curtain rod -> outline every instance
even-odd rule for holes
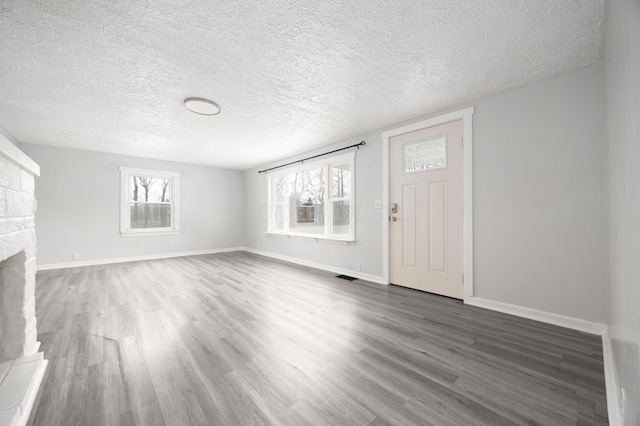
[[[320,154],[309,157],[299,160],[291,162],[285,164],[270,168],[258,171],[258,173],[265,173],[272,170],[284,167],[290,165],[298,163],[302,163],[305,161],[316,158],[322,156],[337,152],[356,147],[358,150],[362,146],[366,145],[366,141],[361,141],[360,143],[341,148]]]

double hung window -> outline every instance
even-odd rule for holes
[[[179,185],[179,173],[148,170],[120,167],[121,179],[121,232],[122,236],[143,235],[161,235],[177,234],[179,229],[179,211],[178,207]]]
[[[354,161],[355,153],[349,153],[320,161],[309,163],[275,172],[269,173],[269,212],[268,233],[332,240],[347,241],[355,241],[354,217]]]

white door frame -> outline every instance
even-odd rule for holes
[[[382,185],[383,191],[383,209],[385,213],[383,217],[383,242],[382,246],[383,278],[389,284],[390,280],[389,223],[388,219],[389,211],[389,190],[390,186],[389,157],[389,142],[392,137],[422,129],[463,119],[463,214],[463,249],[464,297],[464,301],[473,296],[473,211],[472,146],[472,116],[474,112],[474,106],[463,109],[387,131],[382,133],[383,161]]]

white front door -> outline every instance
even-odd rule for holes
[[[462,120],[452,122],[391,137],[389,149],[390,173],[390,283],[456,298],[463,299],[463,154],[462,141],[463,129]]]

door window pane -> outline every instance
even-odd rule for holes
[[[447,167],[446,146],[447,143],[446,136],[440,136],[436,138],[404,144],[402,148],[402,173],[409,173],[430,170],[442,169]]]

